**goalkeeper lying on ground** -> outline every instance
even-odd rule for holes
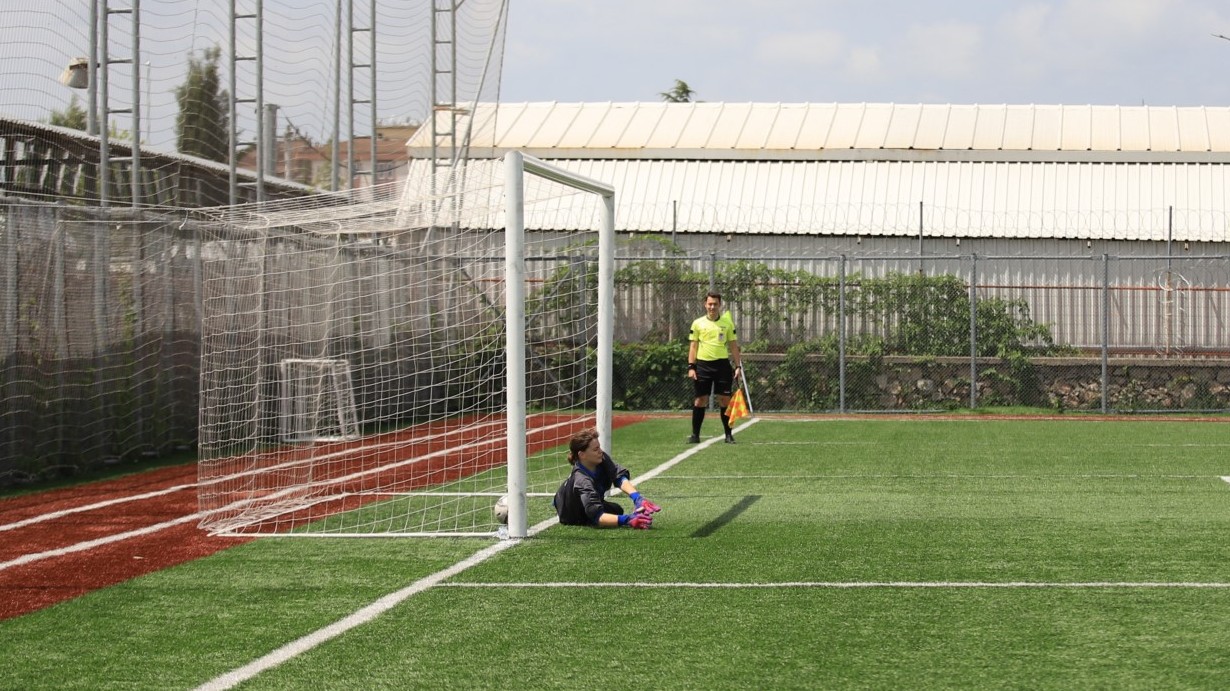
[[[558,490],[553,500],[561,525],[588,525],[596,527],[618,527],[625,526],[638,529],[648,529],[652,526],[653,514],[661,510],[659,506],[643,498],[629,479],[629,471],[616,463],[601,449],[597,430],[587,430],[574,436],[570,442],[569,460],[573,466],[571,474]],[[631,498],[636,508],[632,514],[625,516],[623,507],[605,499],[606,492],[613,487],[618,488]]]

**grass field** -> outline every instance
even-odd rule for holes
[[[685,446],[687,421],[679,418],[642,422],[615,432],[614,453],[646,495],[664,507],[651,532],[551,526],[517,544],[478,539],[265,539],[0,623],[0,688],[177,689],[240,681],[243,689],[518,688],[1117,688],[1230,688],[1230,479],[1230,429],[1224,422],[939,419],[760,420],[739,430],[737,445]],[[259,664],[259,673],[226,675],[340,621],[344,624]],[[550,518],[546,500],[532,500],[531,525]]]

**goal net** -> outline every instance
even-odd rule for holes
[[[572,434],[595,426],[608,442],[610,429],[613,256],[613,189],[513,152],[503,161],[475,160],[434,173],[420,161],[403,188],[379,190],[375,201],[358,204],[323,196],[308,203],[277,203],[220,211],[210,218],[197,250],[204,259],[199,474],[201,526],[212,533],[244,535],[494,535],[501,532],[494,504],[507,495],[509,536],[525,536],[529,523],[554,515],[549,498],[569,472],[565,447]]]

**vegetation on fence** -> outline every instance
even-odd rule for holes
[[[846,407],[882,408],[875,382],[885,356],[986,356],[1003,358],[1006,366],[985,371],[997,383],[993,390],[1005,404],[1046,404],[1027,356],[1061,354],[1066,350],[1055,344],[1048,326],[1034,322],[1025,300],[972,297],[969,285],[957,276],[891,273],[879,278],[853,273],[840,278],[774,268],[762,263],[742,260],[713,264],[712,282],[736,312],[745,353],[777,353],[786,356],[770,367],[749,368],[750,383],[759,393],[763,408],[823,411],[841,406],[840,354],[844,336]],[[685,259],[673,258],[632,261],[615,274],[619,291],[647,293],[657,311],[643,317],[651,323],[642,342],[616,344],[616,406],[629,409],[685,408],[690,397],[679,373],[686,353],[688,325],[700,312],[699,305],[710,284],[710,275],[693,269]]]

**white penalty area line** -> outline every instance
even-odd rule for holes
[[[521,544],[521,539],[502,540],[484,548],[467,558],[447,568],[418,580],[402,589],[387,595],[340,620],[289,643],[243,666],[222,675],[198,687],[196,691],[221,691],[230,689],[252,678],[353,629],[370,622],[415,595],[438,585],[445,580],[483,562],[501,552]],[[528,535],[533,536],[558,522],[558,518],[552,518],[529,528]]]
[[[518,544],[519,540],[505,540],[484,548],[468,558],[443,570],[414,582],[405,588],[385,596],[367,606],[336,622],[298,639],[248,664],[226,673],[198,687],[198,691],[218,691],[232,688],[244,682],[350,630],[373,620],[412,596],[440,584],[440,582],[484,561],[497,554]]]
[[[223,691],[234,687],[252,678],[351,630],[372,621],[411,597],[430,588],[445,585],[444,581],[504,551],[520,544],[521,540],[512,539],[500,541],[443,570],[418,580],[404,588],[388,595],[336,622],[289,643],[243,666],[222,675],[198,687],[196,691]],[[649,471],[637,476],[637,484],[649,480],[713,444],[725,442],[722,437],[715,437],[692,447]],[[558,523],[558,518],[553,517],[530,528],[527,534],[532,537]],[[733,429],[736,433],[759,421],[754,417],[747,422]]]
[[[724,436],[717,436],[704,441],[690,448],[647,472],[637,476],[635,484],[639,487],[641,483],[659,476],[688,458],[715,444],[724,443]],[[759,417],[752,417],[746,422],[731,429],[735,433],[740,432],[761,421]]]
[[[461,582],[441,583],[439,587],[464,588],[536,588],[557,589],[580,588],[702,589],[1158,589],[1162,588],[1185,589],[1230,589],[1229,582],[1129,582],[1125,581],[1049,582],[1016,581],[1010,582],[945,581],[933,582],[887,581],[846,582],[801,581],[797,582],[762,583],[649,582],[561,582],[539,583],[485,583]]]

